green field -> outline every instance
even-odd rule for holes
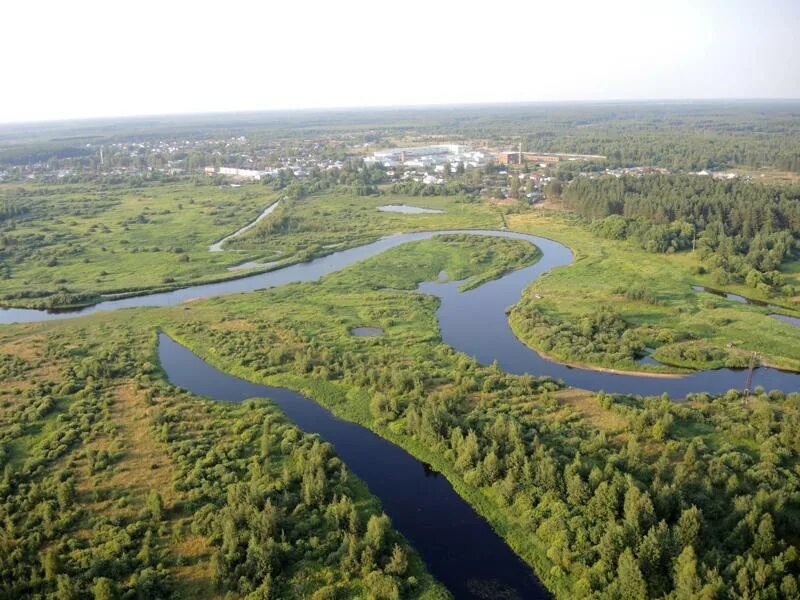
[[[80,185],[46,186],[0,185],[0,202],[11,202],[27,210],[19,216],[0,223],[3,277],[0,281],[0,297],[13,304],[43,303],[49,305],[63,304],[64,294],[57,296],[60,289],[76,295],[110,293],[125,290],[181,285],[212,278],[231,277],[226,267],[249,258],[224,252],[208,253],[208,246],[253,219],[278,196],[262,185],[236,188],[176,183],[141,187]]]

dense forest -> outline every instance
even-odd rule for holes
[[[0,464],[3,473],[0,488],[0,598],[111,599],[227,596],[257,600],[298,597],[324,600],[343,596],[380,598],[439,597],[439,593],[405,541],[393,529],[377,503],[324,441],[300,431],[267,401],[252,401],[236,407],[201,400],[167,385],[150,362],[152,335],[130,332],[120,325],[29,338],[23,357],[13,352],[0,353]]]
[[[721,181],[701,176],[654,175],[642,177],[625,177],[577,178],[564,189],[563,198],[566,204],[584,217],[593,221],[593,230],[608,239],[633,239],[649,252],[673,252],[696,248],[718,283],[743,282],[768,294],[781,293],[792,296],[796,291],[786,286],[780,268],[780,264],[800,250],[800,187],[774,187],[737,180]]]

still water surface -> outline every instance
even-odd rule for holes
[[[294,423],[304,431],[317,434],[334,446],[338,454],[352,471],[366,483],[372,493],[378,497],[396,529],[404,535],[421,555],[430,572],[452,592],[456,599],[488,599],[496,598],[541,599],[549,597],[530,569],[465,501],[459,497],[447,480],[401,449],[361,426],[338,418],[312,400],[295,391],[256,384],[219,371],[167,336],[160,334],[158,351],[161,364],[171,383],[194,393],[221,401],[238,402],[254,397],[268,398],[277,404]]]
[[[410,205],[400,204],[402,205],[384,205],[377,207],[377,210],[384,212],[390,212],[408,214],[443,214],[445,211],[437,209],[432,209]]]

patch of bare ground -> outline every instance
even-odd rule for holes
[[[565,206],[563,202],[559,199],[544,198],[544,200],[535,204],[534,208],[538,209],[560,211],[564,211],[571,212],[571,209]]]
[[[117,506],[113,509],[117,514],[131,516],[137,514],[145,505],[147,497],[151,491],[157,491],[161,496],[167,511],[176,498],[172,486],[172,466],[163,443],[155,439],[150,432],[148,410],[143,394],[134,390],[133,384],[126,383],[117,387],[109,411],[109,425],[104,434],[83,445],[83,456],[77,461],[79,477],[76,486],[77,493],[92,512],[109,510],[114,502],[115,491],[121,491],[127,500],[125,506]],[[87,453],[104,451],[120,456],[109,470],[96,474],[90,474]]]
[[[218,592],[210,576],[209,565],[211,551],[205,537],[197,535],[189,535],[172,547],[173,554],[180,557],[182,564],[173,568],[172,572],[175,578],[175,583],[179,593],[179,597],[186,598],[207,598],[212,599],[223,598],[223,595]],[[233,599],[238,596],[229,596]]]
[[[39,335],[18,338],[0,345],[0,352],[13,355],[28,361],[36,361],[41,355],[41,351],[45,341],[44,337]]]
[[[161,496],[167,511],[176,498],[172,487],[173,475],[172,467],[164,442],[156,440],[149,426],[150,421],[149,408],[143,394],[135,390],[133,384],[125,384],[117,389],[110,413],[111,419],[117,427],[124,449],[124,458],[119,464],[113,477],[108,480],[111,486],[125,486],[144,503],[147,496],[151,491],[157,491]]]
[[[212,329],[234,331],[249,330],[253,328],[252,322],[244,319],[238,319],[234,320],[227,320],[216,323],[211,326]]]
[[[210,577],[209,568],[210,550],[205,537],[190,533],[191,519],[172,510],[179,496],[173,489],[174,472],[165,442],[159,439],[150,426],[152,406],[148,403],[144,393],[136,390],[133,383],[128,382],[116,388],[108,416],[110,426],[104,434],[84,445],[84,449],[96,452],[103,450],[119,452],[120,457],[109,471],[93,475],[89,473],[89,464],[85,454],[77,461],[79,477],[76,487],[79,497],[90,514],[112,513],[120,517],[133,517],[142,511],[151,492],[156,491],[161,495],[169,525],[171,539],[161,538],[162,547],[169,547],[172,558],[170,567],[181,597],[192,598],[223,598],[216,591]],[[91,537],[92,531],[87,528],[76,532],[76,537]],[[127,501],[122,505],[115,499],[123,495]]]
[[[553,393],[554,397],[562,404],[570,407],[579,413],[593,425],[599,429],[612,433],[625,429],[626,421],[622,416],[601,406],[594,393],[575,388],[566,388]]]

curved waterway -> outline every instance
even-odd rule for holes
[[[221,252],[223,244],[230,239],[237,237],[252,228],[274,211],[277,207],[280,201],[279,200],[266,207],[256,219],[229,235],[222,238],[208,247],[208,252]]]
[[[450,590],[456,599],[544,599],[550,596],[539,583],[529,566],[518,557],[471,506],[458,495],[446,479],[403,450],[361,426],[338,418],[315,402],[295,391],[253,383],[219,371],[167,336],[160,334],[158,351],[161,365],[171,383],[199,395],[222,401],[238,402],[255,397],[269,398],[298,426],[308,433],[317,433],[334,447],[347,466],[368,485],[370,491],[379,498],[394,527],[404,535],[419,553],[431,573]]]
[[[573,260],[572,252],[560,243],[541,237],[509,231],[452,230],[396,234],[365,245],[338,252],[306,262],[243,278],[143,296],[105,301],[76,311],[58,312],[15,308],[0,310],[0,323],[27,322],[71,318],[101,311],[133,307],[172,306],[192,299],[214,297],[301,282],[316,281],[321,277],[400,245],[449,233],[465,233],[525,240],[540,247],[542,258],[533,265],[516,270],[467,292],[459,292],[457,283],[422,283],[418,289],[441,298],[438,314],[442,338],[446,343],[486,364],[496,361],[501,368],[509,373],[548,376],[562,380],[569,385],[595,391],[652,395],[667,393],[675,399],[692,392],[723,393],[732,388],[743,389],[746,377],[744,370],[724,369],[701,371],[682,377],[664,377],[604,372],[582,368],[573,368],[544,358],[518,340],[511,330],[505,310],[517,302],[526,286],[552,269],[570,264]],[[800,374],[762,367],[755,370],[752,386],[789,391],[800,390]]]

